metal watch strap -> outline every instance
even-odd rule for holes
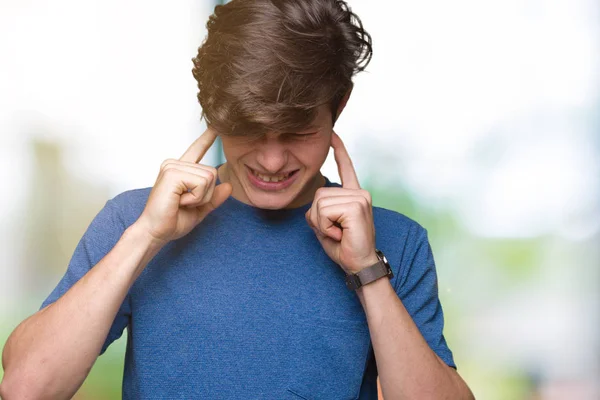
[[[391,279],[394,276],[390,266],[382,252],[378,250],[375,250],[380,261],[360,271],[356,274],[352,274],[346,275],[346,284],[349,290],[355,290],[363,286],[386,276]]]

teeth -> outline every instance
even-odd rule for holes
[[[271,176],[265,175],[260,174],[255,171],[253,171],[254,175],[258,177],[260,179],[265,182],[279,182],[284,180],[288,178],[290,174],[282,175]]]

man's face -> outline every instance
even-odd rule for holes
[[[317,115],[310,128],[298,132],[280,133],[268,133],[255,139],[221,136],[227,163],[222,167],[225,180],[233,185],[233,197],[245,203],[264,209],[294,208],[309,203],[313,198],[316,190],[325,183],[320,173],[320,169],[326,158],[331,144],[332,126],[332,117],[330,109],[326,104],[318,108]]]

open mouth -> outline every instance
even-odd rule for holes
[[[296,178],[299,170],[290,171],[286,173],[274,175],[269,174],[269,175],[259,173],[248,166],[248,176],[251,183],[255,186],[261,189],[266,190],[272,191],[281,190],[286,188],[291,185]]]

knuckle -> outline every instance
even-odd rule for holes
[[[211,184],[216,180],[216,176],[215,175],[212,171],[208,171],[209,173],[205,175],[204,176],[207,182],[207,184]]]
[[[322,209],[324,206],[324,200],[321,196],[320,198],[316,198],[315,202],[316,204],[316,208],[318,209]]]
[[[368,209],[370,206],[370,200],[364,197],[361,198],[361,203],[364,209]]]
[[[364,198],[366,199],[369,204],[371,204],[372,200],[372,196],[371,196],[370,192],[364,189],[361,189],[361,193]]]
[[[200,176],[200,178],[201,182],[200,182],[202,189],[202,194],[204,195],[207,190],[210,186],[212,181],[210,177],[206,176]]]
[[[319,187],[321,188],[318,188],[315,194],[315,198],[320,198],[325,196],[327,192],[327,188],[323,187]]]
[[[166,166],[164,170],[163,171],[163,176],[167,179],[172,179],[178,175],[177,170],[172,167]]]
[[[173,159],[166,159],[166,160],[162,162],[160,169],[162,170],[166,169],[169,165],[171,165],[176,161]]]
[[[216,179],[218,175],[218,173],[217,169],[213,167],[209,167],[208,170],[211,173],[213,177],[213,179]]]
[[[359,199],[358,201],[352,202],[351,205],[355,211],[359,211],[359,212],[363,210],[363,204]]]

